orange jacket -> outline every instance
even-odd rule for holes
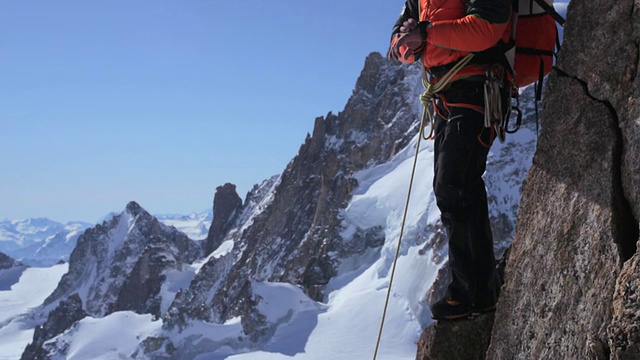
[[[511,29],[510,23],[511,5],[512,0],[407,0],[401,14],[393,28],[391,44],[395,43],[400,35],[400,27],[406,19],[413,18],[423,24],[428,23],[426,41],[413,55],[408,61],[400,60],[410,63],[421,59],[424,66],[429,70],[434,70],[440,67],[446,68],[471,52],[480,52],[487,51],[494,47],[501,41],[509,41]],[[458,74],[457,78],[471,75],[484,74],[485,70],[480,64],[475,63],[466,67]],[[407,50],[400,47],[401,52]]]

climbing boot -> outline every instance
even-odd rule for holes
[[[483,303],[478,303],[474,306],[473,311],[475,313],[479,313],[481,314],[493,312],[496,310],[496,306],[495,302],[491,302],[493,303],[489,303],[481,304]]]
[[[472,307],[469,305],[453,299],[449,299],[445,298],[437,302],[431,306],[432,319],[437,320],[452,320],[466,318],[472,314]]]

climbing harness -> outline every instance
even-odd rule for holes
[[[423,68],[423,72],[422,83],[425,88],[425,92],[420,95],[420,100],[423,106],[420,133],[423,139],[428,140],[433,138],[434,128],[434,115],[429,110],[429,104],[437,93],[445,89],[451,82],[460,70],[466,66],[473,58],[474,54],[470,53],[463,58],[457,63],[440,79],[434,84],[429,82],[426,75],[426,69]],[[426,124],[426,118],[429,117],[430,131],[428,136],[425,136],[424,128]]]

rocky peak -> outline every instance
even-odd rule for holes
[[[169,269],[180,269],[182,264],[192,262],[201,254],[199,245],[174,228],[162,224],[136,203],[131,201],[122,213],[115,216],[109,221],[86,230],[79,239],[76,247],[70,257],[68,273],[64,275],[55,291],[45,301],[45,305],[50,306],[74,293],[79,293],[86,311],[93,316],[103,316],[117,310],[128,310],[159,315],[159,290],[164,277],[163,272]]]
[[[211,224],[206,242],[205,253],[210,253],[218,247],[226,234],[230,229],[236,216],[242,211],[242,200],[236,192],[236,185],[228,183],[216,188],[213,204],[213,219]]]
[[[135,201],[131,201],[125,206],[125,211],[133,217],[144,216],[149,216],[151,215],[136,202]]]
[[[357,183],[354,173],[368,166],[388,160],[398,147],[398,140],[413,137],[412,125],[419,116],[419,109],[415,104],[416,98],[406,96],[414,93],[421,74],[418,67],[399,64],[374,53],[368,57],[353,94],[342,112],[316,118],[313,133],[306,138],[298,153],[275,182],[261,187],[259,200],[251,195],[254,209],[259,209],[255,216],[248,217],[246,206],[232,228],[210,246],[233,241],[233,248],[227,253],[211,257],[192,281],[191,286],[179,295],[165,318],[166,328],[187,327],[192,320],[222,323],[231,318],[241,316],[245,333],[251,342],[258,342],[267,334],[273,334],[272,324],[257,325],[248,320],[260,318],[254,295],[254,285],[264,281],[289,283],[299,286],[308,295],[320,301],[324,296],[323,290],[329,279],[337,274],[341,261],[370,248],[381,246],[384,239],[379,230],[361,229],[362,234],[354,236],[357,240],[348,243],[342,240],[340,211],[345,208]],[[231,189],[222,188],[219,195],[229,194]],[[232,193],[232,204],[239,204]]]
[[[354,90],[354,95],[357,94],[364,96],[378,97],[382,95],[385,90],[383,84],[388,83],[388,76],[394,76],[396,72],[389,68],[389,61],[384,58],[380,53],[376,52],[369,54],[365,61],[364,68],[356,82]]]
[[[74,322],[85,316],[102,317],[117,311],[132,311],[143,314],[147,313],[160,317],[173,300],[175,293],[160,290],[167,280],[167,273],[184,271],[183,267],[199,258],[202,254],[200,245],[172,227],[164,225],[135,202],[130,202],[122,212],[111,219],[86,230],[79,238],[76,247],[70,257],[68,272],[63,276],[55,290],[35,312],[36,317],[49,314],[45,323],[36,330],[33,341],[23,358],[50,358],[52,349],[47,349],[47,341],[65,330]]]
[[[5,254],[1,252],[0,253],[0,270],[9,269],[15,267],[22,266],[22,264]]]

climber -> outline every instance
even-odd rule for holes
[[[432,83],[444,77],[455,64],[471,52],[476,54],[434,98],[434,173],[433,186],[442,221],[448,237],[450,267],[452,278],[444,298],[431,305],[432,317],[438,321],[465,318],[472,314],[494,311],[499,289],[499,281],[495,268],[492,234],[489,221],[486,189],[482,176],[485,171],[487,156],[495,134],[485,126],[485,83],[489,69],[500,68],[504,56],[502,51],[496,51],[498,43],[509,39],[511,28],[510,24],[511,0],[407,0],[393,29],[388,57],[407,63],[421,61]],[[503,109],[508,109],[510,90],[505,90],[497,94]],[[507,75],[499,81],[509,81]]]

